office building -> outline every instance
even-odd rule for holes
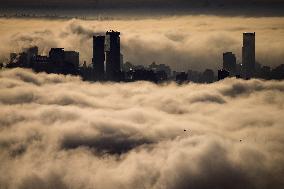
[[[79,52],[73,51],[64,51],[64,59],[65,63],[73,65],[75,67],[79,67]]]
[[[218,81],[221,80],[222,80],[230,76],[229,72],[223,69],[219,70],[218,71]]]
[[[120,71],[122,71],[123,70],[124,58],[123,54],[121,52],[120,55]]]
[[[254,76],[255,66],[255,33],[243,33],[243,39],[242,56],[242,60],[243,70],[242,77],[246,79],[249,79]]]
[[[51,50],[49,52],[49,56],[51,63],[55,64],[59,66],[63,65],[64,61],[64,57],[65,53],[64,52],[64,48],[51,48]]]
[[[202,82],[207,83],[213,83],[214,81],[214,71],[210,69],[207,69],[203,72],[202,77]]]
[[[101,79],[103,79],[105,71],[105,52],[104,48],[105,44],[105,36],[93,36],[93,57],[92,61],[93,65],[93,70],[94,68],[96,78]]]
[[[230,76],[235,76],[236,74],[236,58],[235,54],[234,54],[231,52],[227,52],[223,53],[223,69],[229,72],[230,74]]]
[[[112,31],[108,31],[107,33],[106,31],[105,42],[105,54],[106,60],[105,58],[106,71],[106,79],[116,81],[114,80],[119,80],[120,72],[121,69],[120,66],[121,59],[120,54],[120,32]]]

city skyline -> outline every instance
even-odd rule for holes
[[[227,68],[225,69],[229,71],[235,72],[235,71],[237,64],[243,64],[245,65],[249,63],[245,63],[247,62],[253,62],[249,64],[251,64],[252,64],[250,69],[254,69],[255,65],[255,64],[259,64],[261,63],[256,60],[255,49],[255,32],[251,33],[252,32],[244,32],[243,35],[243,46],[241,50],[242,51],[241,56],[241,58],[237,59],[235,54],[232,52],[226,51],[228,52],[223,52],[223,68]],[[84,62],[88,63],[88,65],[93,65],[95,68],[95,64],[98,64],[100,72],[104,72],[106,70],[105,63],[106,44],[105,40],[106,40],[105,36],[109,36],[107,31],[106,35],[102,35],[103,31],[101,34],[97,35],[93,35],[93,48],[92,53],[93,51],[92,57],[90,62],[86,60],[83,60],[79,61],[79,64],[83,65]],[[246,45],[249,44],[249,43],[253,44],[253,46],[249,53],[253,53],[251,60],[247,60],[246,49]],[[250,43],[249,40],[247,36],[251,36],[250,35],[254,36],[254,37]],[[230,67],[230,61],[233,61],[235,65],[233,65],[235,68]],[[101,57],[99,61],[93,57],[97,56]],[[47,52],[46,54],[38,54],[40,55],[47,56]],[[123,55],[121,51],[119,49],[121,57]],[[218,66],[214,71],[216,72],[219,68]],[[22,49],[24,50],[29,48],[27,47],[26,47]],[[152,62],[156,62],[155,58]],[[54,48],[61,48],[59,47],[51,47]],[[110,32],[115,32],[112,30],[110,30]],[[98,63],[94,63],[95,60]],[[150,62],[147,64],[150,65]],[[206,62],[203,64],[207,64]],[[180,71],[184,71],[186,70],[182,70]],[[12,52],[15,53],[17,52]],[[250,68],[245,68],[248,69]]]
[[[239,63],[241,59],[242,36],[239,34],[248,31],[255,31],[258,35],[258,41],[256,44],[257,61],[265,66],[275,67],[280,64],[284,58],[282,51],[283,39],[281,35],[282,28],[276,29],[282,23],[280,18],[249,18],[245,19],[233,18],[230,19],[219,17],[197,16],[187,17],[167,18],[163,18],[159,20],[150,20],[110,21],[104,20],[100,21],[68,20],[43,20],[31,19],[33,21],[12,19],[3,20],[3,26],[1,31],[3,42],[0,58],[1,62],[9,59],[9,52],[20,52],[22,48],[31,45],[38,46],[40,54],[47,55],[50,48],[57,47],[65,47],[66,50],[74,50],[80,52],[80,63],[86,62],[90,64],[92,56],[92,37],[93,33],[103,34],[106,31],[111,29],[122,31],[122,53],[126,55],[124,59],[135,64],[148,65],[154,61],[160,63],[169,65],[172,69],[179,71],[187,69],[202,71],[208,68],[215,70],[219,69],[222,58],[221,54],[227,51],[234,52]],[[39,27],[34,28],[25,26],[34,23]],[[255,25],[255,28],[250,28],[244,25]],[[152,25],[159,26],[151,31]],[[11,25],[11,29],[7,28],[10,23],[16,23]],[[171,22],[172,28],[165,23]],[[163,53],[169,51],[173,53]],[[232,25],[228,24],[232,21]]]
[[[246,79],[258,78],[265,79],[284,79],[284,64],[282,64],[273,69],[268,66],[263,66],[256,62],[255,46],[256,44],[255,32],[247,32],[243,33],[242,62],[237,65],[236,56],[231,52],[223,52],[223,62],[221,67],[218,71],[216,77],[213,70],[206,68],[204,72],[197,72],[190,69],[188,70],[183,70],[179,72],[175,71],[172,72],[170,67],[164,64],[156,64],[154,61],[148,68],[141,65],[133,65],[128,61],[124,63],[122,54],[120,48],[120,32],[111,30],[105,33],[105,35],[93,35],[93,44],[92,48],[93,54],[92,62],[87,67],[86,60],[81,67],[79,61],[79,52],[73,51],[65,51],[64,48],[52,48],[49,52],[49,56],[43,56],[38,54],[38,47],[33,47],[25,49],[23,53],[11,53],[9,63],[5,65],[3,63],[1,67],[13,68],[17,67],[30,68],[37,72],[41,72],[63,74],[80,75],[84,80],[93,81],[103,81],[124,82],[144,80],[158,83],[172,81],[182,84],[187,82],[208,83],[212,83],[216,81],[222,80],[228,77],[232,77]]]

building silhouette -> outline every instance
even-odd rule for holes
[[[235,54],[234,54],[231,52],[227,52],[223,53],[223,69],[229,72],[230,74],[230,76],[235,76],[236,74],[236,58]]]
[[[202,82],[205,83],[213,83],[214,81],[214,71],[210,69],[207,69],[203,72],[202,77]]]
[[[105,79],[104,78],[105,68],[105,49],[104,51],[105,45],[105,36],[93,36],[93,58],[92,60],[93,66],[95,73],[95,77],[99,80]]]
[[[19,53],[20,54],[14,53],[10,53],[10,60],[9,64],[11,64],[7,67],[19,67],[28,68],[32,67],[33,63],[33,62],[35,58],[38,54],[38,47],[34,46],[32,47],[23,49],[23,52]]]
[[[201,73],[197,71],[192,70],[188,70],[187,75],[188,73],[188,80],[191,82],[197,83],[201,82],[201,78],[200,80],[201,76]]]
[[[73,51],[64,51],[64,48],[52,48],[49,52],[49,56],[46,56],[38,55],[38,47],[32,47],[24,49],[24,51],[18,54],[16,53],[11,53],[10,56],[10,61],[8,65],[6,66],[9,68],[19,67],[26,68],[30,68],[37,72],[55,73],[60,74],[67,74],[78,75],[79,73],[79,52]]]
[[[73,51],[64,51],[64,60],[66,64],[70,64],[74,66],[75,67],[79,67],[79,52]]]
[[[243,33],[243,38],[242,57],[242,66],[243,64],[242,76],[243,78],[248,79],[252,78],[254,76],[255,66],[255,32],[253,33]]]
[[[188,82],[188,74],[185,72],[177,72],[179,73],[175,73],[175,80],[178,84],[182,84]]]
[[[64,59],[63,72],[61,73],[66,74],[72,74],[77,75],[79,71],[79,52],[73,51],[64,51]]]
[[[284,64],[282,64],[278,66],[272,70],[271,71],[271,78],[274,79],[279,80],[283,80],[284,78]]]
[[[105,36],[93,36],[93,60],[92,58],[94,72],[95,74],[95,79],[98,80],[105,80],[116,81],[120,80],[121,76],[122,67],[123,61],[123,56],[120,51],[120,32],[115,31],[111,30],[113,31],[108,31]]]
[[[165,72],[167,76],[168,79],[171,75],[171,68],[168,66],[164,64],[156,64],[156,62],[152,62],[152,64],[150,64],[148,68],[152,70],[157,73],[158,72]]]
[[[120,53],[120,71],[122,72],[123,71],[124,57],[122,53]]]
[[[221,80],[222,80],[230,76],[230,73],[227,71],[223,69],[219,70],[218,71],[218,81]]]
[[[52,67],[53,71],[51,72],[58,73],[62,73],[62,71],[64,64],[64,48],[51,48],[51,50],[49,52],[49,57],[50,63]]]
[[[26,55],[25,59],[26,59],[25,61],[26,65],[24,66],[28,68],[32,66],[33,61],[38,54],[38,47],[36,46],[32,47],[29,48],[25,49],[24,50],[25,54],[26,52],[25,57]]]
[[[16,63],[17,59],[17,55],[18,57],[17,53],[10,53],[10,59],[9,64],[11,64]]]
[[[120,45],[120,32],[112,31],[108,31],[107,33],[106,31],[105,42],[105,61],[106,69],[105,74],[106,72],[106,78],[109,80],[115,81],[119,80],[121,68],[120,65],[121,60]]]
[[[40,72],[53,73],[53,67],[48,56],[44,56],[38,55],[34,58],[33,63],[32,69],[37,72]]]
[[[81,76],[83,80],[94,81],[117,81],[132,82],[142,80],[158,83],[171,81],[175,81],[180,84],[191,82],[202,83],[211,83],[217,80],[213,70],[206,68],[204,72],[189,70],[186,72],[182,71],[180,72],[174,71],[172,72],[170,67],[164,64],[157,64],[154,62],[147,67],[142,65],[138,65],[123,61],[123,55],[120,51],[120,32],[112,31],[107,31],[105,36],[93,36],[93,53],[92,64],[87,64],[86,60],[82,66],[79,65],[79,52],[73,51],[65,51],[64,48],[51,48],[47,56],[38,54],[38,47],[35,46],[24,49],[19,53],[11,53],[8,64],[0,62],[0,68],[16,68],[14,67],[30,68],[37,72],[44,72],[49,73],[79,75]],[[263,66],[259,63],[255,61],[255,33],[243,33],[242,63],[236,64],[236,56],[231,52],[227,52],[223,53],[223,69],[218,70],[218,80],[221,80],[231,76],[236,76],[236,78],[241,78],[248,79],[252,78],[273,79],[280,80],[284,79],[284,63],[274,68],[270,68],[269,66]]]

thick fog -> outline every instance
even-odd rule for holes
[[[160,64],[165,64],[170,65],[173,69],[178,71],[191,69],[201,71],[207,68],[216,70],[222,66],[222,53],[228,51],[233,51],[237,56],[237,63],[241,62],[242,32],[256,32],[256,60],[262,64],[274,67],[283,63],[284,57],[284,22],[283,17],[228,17],[206,16],[173,16],[171,17],[159,17],[151,18],[123,17],[119,19],[115,18],[99,17],[98,20],[81,20],[77,19],[67,20],[53,19],[55,20],[33,19],[0,19],[0,38],[2,42],[0,45],[0,59],[4,60],[9,58],[9,53],[14,51],[19,52],[25,47],[36,45],[39,46],[41,54],[48,54],[51,47],[63,47],[67,50],[75,50],[80,52],[81,64],[84,60],[90,63],[92,58],[92,34],[103,34],[108,30],[117,30],[121,32],[121,48],[124,55],[124,61],[129,61],[135,64],[149,65],[154,61]]]
[[[0,188],[23,189],[54,188],[58,189],[123,188],[143,188],[152,189],[176,188],[215,189],[213,188],[248,189],[283,188],[284,164],[284,81],[243,80],[229,79],[212,84],[190,84],[178,86],[174,84],[157,85],[146,82],[124,83],[87,83],[76,77],[40,73],[36,74],[28,70],[20,69],[0,71]]]

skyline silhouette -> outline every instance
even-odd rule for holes
[[[284,64],[282,64],[273,69],[268,66],[263,66],[256,62],[255,46],[256,40],[254,31],[253,33],[247,32],[243,33],[242,62],[239,64],[236,63],[236,56],[231,52],[224,52],[222,66],[218,71],[216,77],[213,70],[206,68],[203,73],[190,70],[185,70],[180,72],[174,71],[172,72],[169,66],[162,64],[158,65],[154,62],[147,68],[141,65],[135,66],[128,62],[123,63],[123,55],[120,50],[120,32],[111,30],[104,35],[93,35],[93,56],[91,64],[88,67],[85,60],[81,67],[79,61],[79,52],[71,51],[64,51],[64,48],[52,48],[49,52],[49,56],[43,56],[38,54],[38,47],[34,47],[28,48],[21,53],[10,53],[10,62],[6,65],[1,64],[1,67],[13,68],[17,67],[30,68],[37,72],[55,73],[62,74],[80,75],[84,80],[93,81],[122,81],[126,82],[143,80],[150,81],[157,83],[163,82],[174,81],[181,84],[186,82],[209,83],[224,79],[228,77],[233,77],[245,79],[257,78],[266,79],[284,79]]]

